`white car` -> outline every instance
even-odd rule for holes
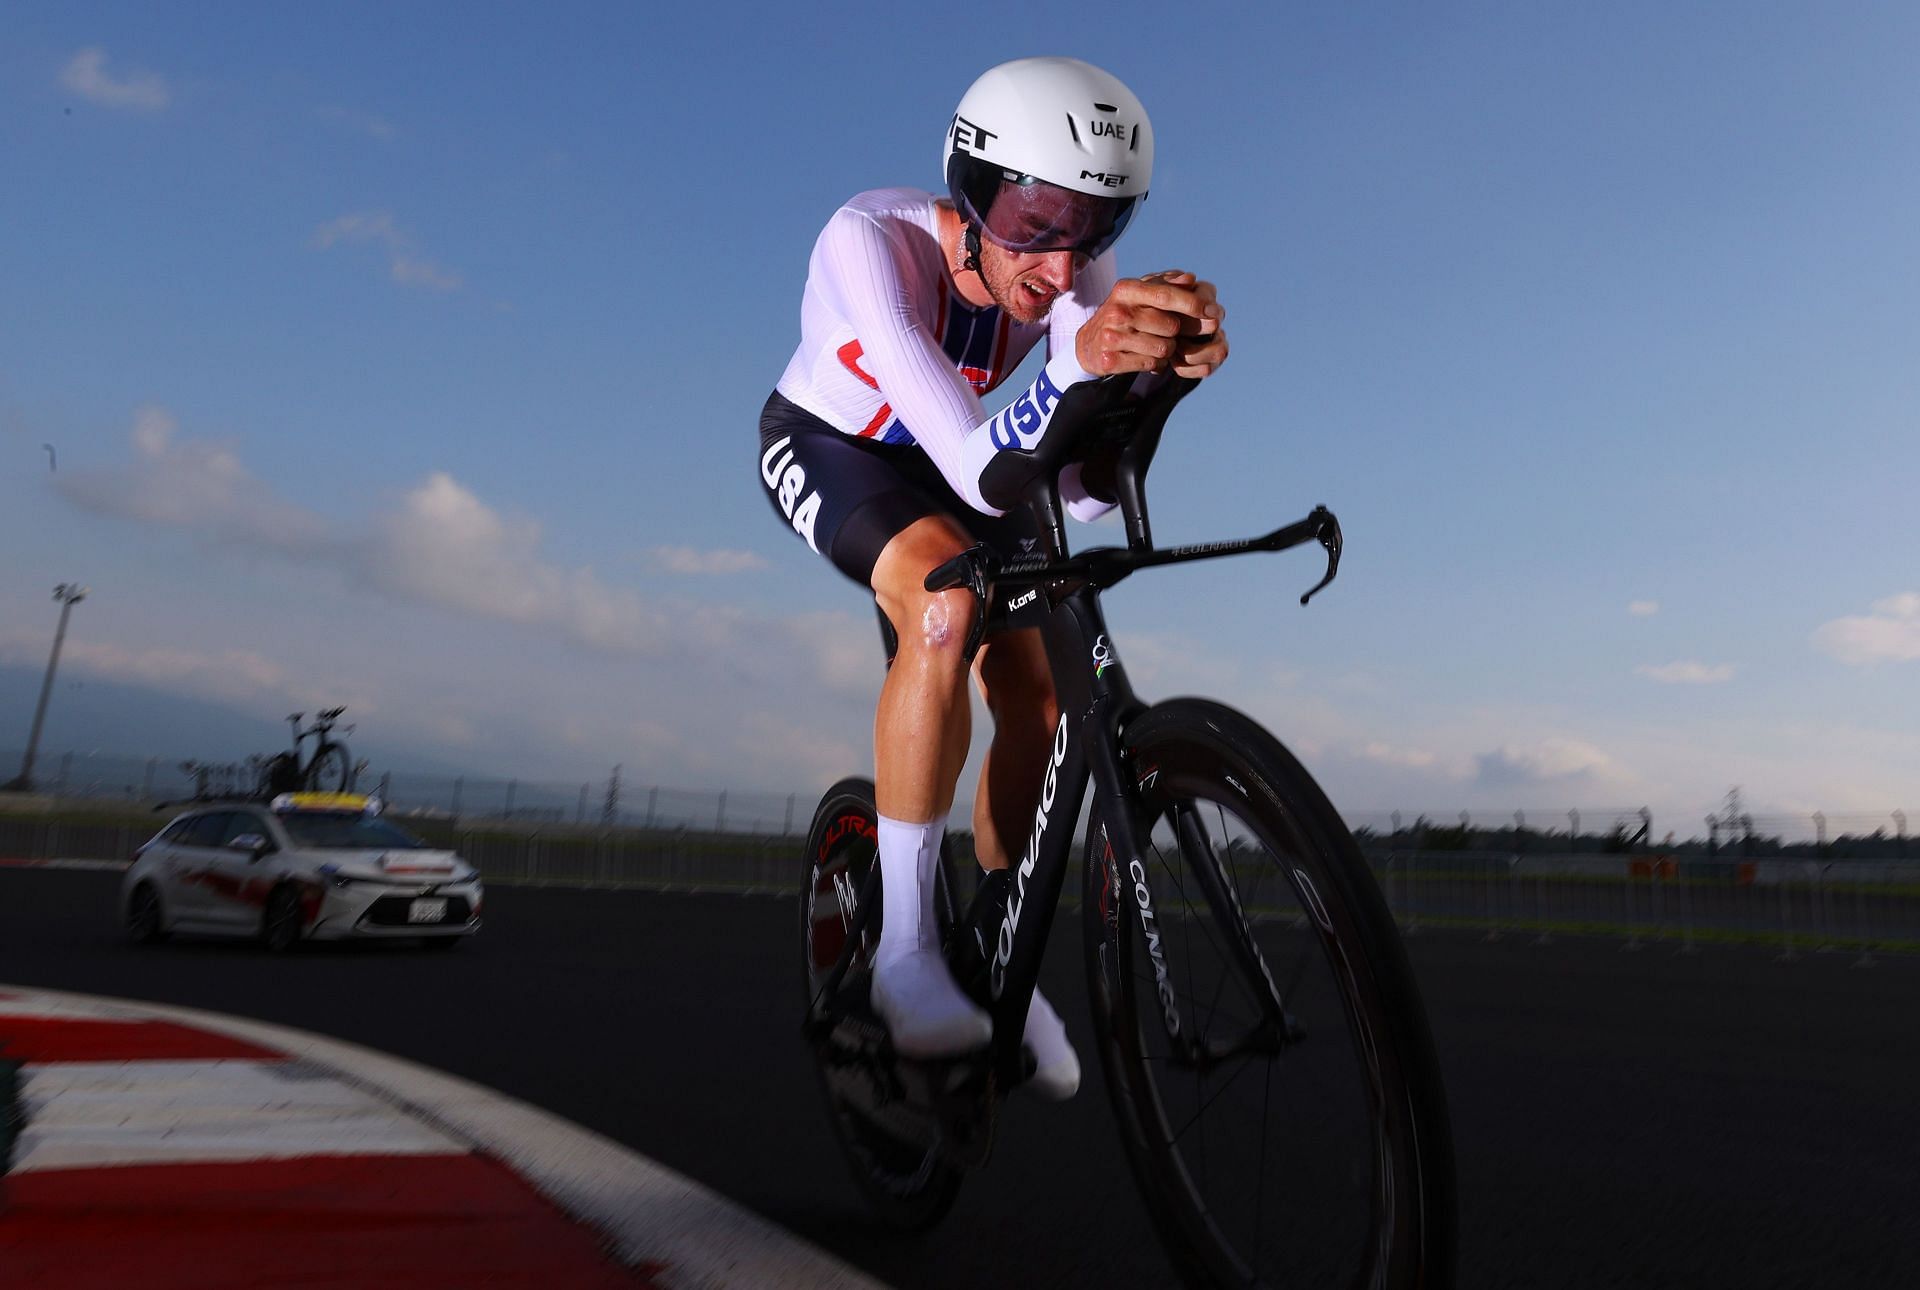
[[[279,795],[269,804],[239,801],[195,804],[138,850],[121,886],[121,913],[130,938],[144,944],[177,932],[244,935],[277,952],[301,939],[416,938],[444,948],[479,930],[483,892],[479,873],[452,851],[436,850],[379,815],[379,799],[336,793],[296,793]]]

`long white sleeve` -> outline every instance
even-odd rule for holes
[[[803,308],[803,341],[780,384],[781,393],[847,433],[919,444],[961,498],[984,513],[999,514],[980,495],[980,472],[999,450],[1032,446],[1043,435],[1061,392],[1092,376],[1079,367],[1073,344],[1079,330],[1111,289],[1116,274],[1111,253],[1084,267],[1070,291],[1055,299],[1046,325],[1013,325],[1000,310],[973,311],[951,291],[930,197],[912,190],[884,190],[862,195],[835,213],[815,245]],[[1019,363],[1044,333],[1051,357],[1039,376],[994,416],[987,415],[977,391],[990,389]],[[1076,516],[1105,509],[1076,488],[1068,500]],[[962,327],[995,335],[961,334]]]

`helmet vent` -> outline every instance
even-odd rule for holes
[[[1097,102],[1093,105],[1096,110],[1111,113],[1118,111],[1116,106],[1111,104]]]
[[[1076,145],[1080,145],[1081,141],[1071,112],[1066,114],[1071,135],[1073,140]]]

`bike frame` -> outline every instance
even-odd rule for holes
[[[1074,835],[1089,783],[1096,794],[1088,828],[1104,831],[1108,861],[1128,877],[1127,888],[1144,926],[1153,927],[1156,905],[1144,856],[1143,818],[1134,779],[1123,764],[1125,726],[1147,706],[1134,692],[1106,624],[1098,593],[1138,568],[1272,550],[1318,541],[1330,553],[1327,576],[1301,598],[1303,605],[1336,575],[1341,542],[1337,519],[1322,507],[1307,517],[1259,538],[1156,550],[1144,541],[1128,549],[1098,548],[1073,558],[1025,558],[999,565],[987,593],[999,597],[1010,627],[1037,625],[1042,633],[1060,716],[1038,793],[1034,825],[1013,874],[1007,907],[990,953],[991,1011],[994,1021],[993,1060],[1004,1087],[1021,1078],[1024,1023],[1069,866]],[[1233,894],[1203,872],[1196,872],[1205,897],[1250,982],[1265,982],[1263,1002],[1269,1033],[1284,1033],[1284,1006],[1240,916]],[[929,589],[960,571],[944,567],[928,578]],[[1148,953],[1157,957],[1157,936],[1148,935]],[[969,552],[974,562],[992,562],[990,554]],[[1035,498],[1035,509],[1044,516],[1047,498]],[[1218,1054],[1192,1054],[1203,1061]]]
[[[1258,538],[1158,549],[1152,545],[1143,478],[1169,410],[1194,383],[1176,383],[1159,399],[1131,410],[1131,434],[1115,468],[1115,481],[1129,546],[1094,548],[1072,557],[1067,552],[1057,481],[1058,465],[1132,377],[1080,388],[1089,397],[1055,415],[1075,417],[1049,456],[1031,459],[1014,490],[1039,527],[1042,552],[1006,559],[979,545],[932,571],[924,582],[930,592],[968,586],[976,597],[976,620],[968,642],[969,655],[985,635],[989,618],[1003,631],[1036,626],[1041,631],[1060,713],[1039,787],[1033,827],[1013,871],[1007,906],[989,953],[990,1011],[995,1026],[990,1060],[1000,1087],[1009,1088],[1024,1078],[1023,1030],[1069,865],[1074,834],[1090,783],[1096,795],[1090,827],[1103,827],[1112,859],[1130,878],[1132,898],[1144,924],[1152,925],[1155,905],[1146,869],[1138,794],[1122,763],[1124,726],[1146,706],[1133,691],[1109,634],[1098,594],[1139,569],[1319,543],[1328,553],[1328,571],[1300,600],[1303,605],[1335,578],[1343,543],[1337,519],[1324,507]],[[1267,1022],[1284,1033],[1284,1010],[1229,892],[1203,877],[1204,895],[1215,916],[1231,928],[1229,949],[1266,984]],[[853,933],[860,932],[877,895],[878,863],[870,868],[855,901]],[[862,937],[852,934],[817,998],[830,996],[847,973]]]
[[[1019,860],[1014,864],[1005,914],[989,954],[994,1067],[1004,1088],[1023,1077],[1021,1037],[1070,862],[1075,832],[1090,782],[1095,788],[1096,808],[1117,851],[1130,857],[1138,852],[1131,794],[1120,764],[1121,733],[1128,718],[1145,707],[1134,692],[1113,649],[1096,591],[1084,586],[1050,607],[1040,627],[1053,677],[1060,716],[1039,790],[1033,828]]]

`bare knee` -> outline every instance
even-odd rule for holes
[[[919,592],[882,606],[895,626],[902,656],[913,656],[956,671],[964,669],[963,651],[975,611],[975,600],[971,592],[963,588],[936,593]]]

